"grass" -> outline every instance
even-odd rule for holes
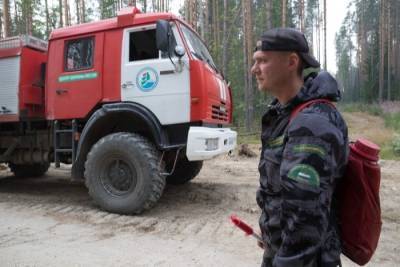
[[[338,106],[340,110],[340,111],[345,112],[351,112],[349,113],[356,112],[363,112],[367,113],[371,115],[378,116],[382,116],[384,112],[378,104],[374,104],[354,103],[349,103],[351,104],[346,103],[344,104],[339,104]]]
[[[400,134],[400,112],[392,113],[385,113],[382,109],[378,104],[371,104],[354,103],[350,104],[343,104],[339,105],[339,109],[343,112],[350,112],[348,113],[361,112],[366,113],[370,115],[377,116],[381,117],[384,121],[384,126],[389,129],[393,130],[396,133],[391,134],[390,138],[383,138],[382,142],[376,141],[379,140],[379,136],[374,136],[374,140],[381,148],[380,156],[382,159],[395,160],[400,160],[400,138],[398,134]]]
[[[393,129],[397,132],[399,133],[400,131],[400,113],[392,113],[390,114],[384,114],[383,117],[385,121],[385,126],[389,128]]]

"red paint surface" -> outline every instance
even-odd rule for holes
[[[40,88],[41,74],[41,64],[46,62],[47,53],[39,51],[24,47],[21,54],[21,60],[19,92],[19,110],[24,112],[24,116],[20,111],[20,115],[27,117],[44,118],[45,113],[44,88]]]
[[[46,115],[49,120],[57,119],[64,119],[85,118],[97,104],[101,101],[103,93],[102,91],[103,67],[103,55],[104,35],[103,31],[95,34],[91,33],[79,36],[74,36],[70,38],[51,41],[49,45],[49,54],[47,71],[46,98]],[[64,71],[65,62],[64,53],[65,46],[69,40],[79,39],[86,37],[94,37],[94,45],[93,64],[92,68],[78,71]],[[69,82],[59,82],[59,76],[89,73],[92,72],[97,72],[97,77],[93,79],[81,80]],[[58,94],[56,90],[62,90],[63,93]],[[120,42],[118,39],[114,41]]]
[[[232,111],[231,92],[224,80],[225,91],[227,96],[226,102],[221,99],[219,84],[216,79],[222,79],[222,77],[200,60],[191,59],[190,62],[190,75],[191,99],[198,99],[198,101],[192,101],[191,106],[191,121],[200,121],[212,124],[228,124],[232,122]],[[213,106],[217,107],[224,106],[226,110],[226,116],[219,116],[224,119],[215,118],[216,114],[213,111]]]

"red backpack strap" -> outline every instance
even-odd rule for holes
[[[291,122],[298,114],[300,112],[304,109],[314,104],[315,103],[324,103],[330,105],[331,107],[336,108],[334,104],[329,100],[325,99],[314,99],[305,102],[295,107],[293,111],[292,111],[290,115],[289,122]]]

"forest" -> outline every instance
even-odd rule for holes
[[[1,6],[0,37],[4,38],[21,34],[27,34],[47,40],[52,29],[114,17],[120,9],[130,5],[136,6],[143,12],[170,12],[175,6],[180,6],[179,13],[199,34],[207,45],[217,65],[231,85],[235,104],[234,115],[234,124],[250,131],[254,126],[254,118],[260,117],[271,98],[259,93],[250,71],[252,56],[256,40],[265,30],[275,27],[294,27],[304,32],[312,46],[311,51],[320,62],[322,69],[327,69],[327,24],[335,19],[335,14],[327,9],[327,0],[203,0],[199,1],[189,0],[184,1],[172,0],[132,1],[118,0],[90,1],[76,0],[3,0]],[[400,0],[349,0],[346,15],[338,32],[328,34],[335,34],[336,60],[337,71],[336,76],[343,91],[344,102],[379,103],[400,100],[400,11]]]

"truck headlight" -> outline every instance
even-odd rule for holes
[[[210,151],[217,150],[218,148],[218,138],[207,138],[206,140],[205,138],[206,151]]]

